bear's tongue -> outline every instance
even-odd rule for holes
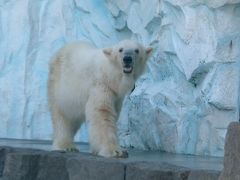
[[[123,71],[125,73],[131,73],[133,68],[131,67],[133,66],[124,66]]]

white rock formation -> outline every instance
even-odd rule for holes
[[[100,47],[107,46],[125,38],[131,38],[136,39],[146,45],[152,44],[155,50],[144,75],[140,78],[133,93],[127,98],[118,124],[121,144],[127,147],[134,147],[142,149],[157,149],[179,153],[200,154],[222,156],[224,140],[227,126],[231,121],[238,121],[239,117],[240,37],[240,0],[133,0],[91,0],[87,1],[79,0],[44,0],[40,1],[30,0],[0,0],[0,137],[35,139],[50,139],[52,132],[46,97],[46,85],[48,73],[48,62],[52,54],[65,43],[76,40],[85,40],[90,41]],[[87,137],[84,126],[82,133],[75,140],[86,141]]]

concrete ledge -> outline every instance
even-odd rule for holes
[[[131,163],[127,165],[126,172],[126,180],[146,180],[155,179],[171,180],[175,179],[180,180],[187,180],[190,173],[190,169],[185,168],[172,165],[165,163],[158,164],[156,163],[136,162],[138,163]]]
[[[176,180],[217,180],[220,173],[220,171],[203,170],[199,170],[182,167],[164,163],[132,161],[128,161],[120,159],[109,158],[105,158],[91,155],[87,153],[68,153],[52,152],[41,150],[6,147],[0,147],[0,180],[73,180],[77,180],[81,179],[86,180],[146,180],[150,179]]]
[[[240,180],[240,123],[238,122],[233,122],[229,124],[228,129],[226,136],[225,142],[224,153],[224,168],[219,179],[220,180]]]

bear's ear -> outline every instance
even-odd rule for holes
[[[146,48],[146,54],[149,56],[151,53],[153,49],[151,48],[153,47],[150,47]]]
[[[146,55],[146,59],[149,59],[150,56],[152,51],[153,51],[153,48],[152,47],[148,47],[145,49]]]
[[[111,56],[112,52],[112,49],[110,48],[107,48],[103,49],[103,53],[108,57]]]

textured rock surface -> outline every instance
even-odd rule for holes
[[[164,163],[160,164],[149,163],[143,162],[145,163],[141,163],[137,162],[139,163],[133,163],[128,165],[126,171],[126,180],[150,180],[148,179],[155,180],[161,180],[159,179],[168,180],[197,180],[218,180],[220,174],[219,171],[198,170],[194,170],[186,168],[175,166],[168,164]]]
[[[32,151],[21,150],[16,152],[7,154],[6,157],[4,169],[3,173],[3,177],[7,178],[9,180],[42,180],[46,179],[53,180],[57,179],[62,180],[67,180],[68,178],[68,172],[66,168],[66,165],[67,157],[65,154],[53,153],[48,153],[41,151],[36,151],[38,152]]]
[[[3,159],[3,169],[0,169],[0,179],[3,180],[57,180],[55,179],[64,180],[77,180],[81,179],[88,180],[100,180],[104,179],[113,180],[146,180],[150,179],[179,180],[190,180],[194,179],[199,180],[217,180],[220,173],[219,171],[207,170],[197,170],[193,168],[186,168],[165,163],[159,163],[148,161],[149,162],[144,162],[132,159],[118,159],[97,157],[86,153],[69,153],[49,152],[45,151],[15,148],[0,148],[2,150],[6,152],[4,154],[0,153],[0,159]]]
[[[208,170],[203,171],[199,170],[197,170],[190,172],[190,173],[188,177],[188,180],[217,180],[219,179],[219,175],[220,175],[219,171],[206,171]]]
[[[224,164],[224,168],[219,179],[220,180],[239,180],[240,178],[240,140],[239,142],[240,136],[240,123],[238,122],[233,122],[229,125],[228,129],[225,142]]]
[[[69,159],[67,163],[67,166],[69,174],[69,179],[74,180],[84,179],[89,180],[107,180],[105,179],[112,180],[123,180],[125,175],[125,165],[115,160],[99,158],[91,156],[82,156],[81,158],[77,157]]]
[[[181,180],[187,180],[190,170],[186,168],[176,167],[171,165],[165,164],[144,163],[134,163],[129,165],[128,164],[126,171],[126,180],[150,180],[148,179],[155,180],[161,180],[159,179],[168,180],[178,179]]]
[[[240,0],[205,0],[164,0],[142,0],[138,1],[122,0],[91,0],[87,1],[75,0],[70,1],[60,0],[45,0],[36,2],[32,0],[17,0],[7,1],[0,1],[0,123],[0,137],[35,139],[50,139],[52,134],[46,98],[46,84],[48,73],[48,62],[51,55],[65,43],[79,39],[93,42],[99,47],[108,46],[124,38],[131,38],[136,39],[146,45],[153,44],[155,51],[149,63],[145,73],[138,82],[135,90],[125,102],[123,111],[119,123],[119,132],[121,144],[127,147],[134,147],[142,149],[159,149],[171,152],[222,156],[227,125],[231,122],[239,120],[239,107],[240,37]],[[84,126],[82,133],[77,135],[76,140],[88,141]]]

